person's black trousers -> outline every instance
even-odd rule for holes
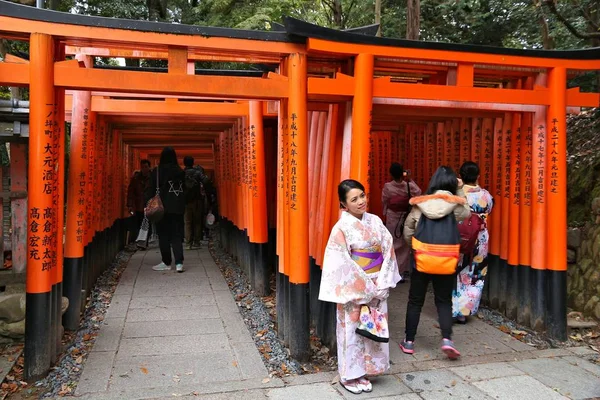
[[[422,273],[413,268],[411,273],[409,295],[406,318],[406,341],[414,341],[418,326],[421,312],[425,299],[430,280],[433,285],[436,306],[438,313],[438,318],[443,338],[447,339],[451,339],[452,331],[452,295],[455,285],[456,275],[437,275]]]
[[[157,233],[159,237],[159,244],[162,260],[166,265],[171,265],[172,260],[171,249],[173,250],[173,255],[175,259],[175,264],[183,264],[184,259],[183,252],[184,224],[184,214],[175,214],[165,213],[162,219],[158,222],[156,224]]]

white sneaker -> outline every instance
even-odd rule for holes
[[[184,269],[182,264],[177,264],[176,266],[176,270],[179,274],[180,273],[184,272]]]
[[[161,262],[161,263],[151,268],[155,271],[167,271],[171,270],[171,266],[169,265],[167,265],[163,262]]]

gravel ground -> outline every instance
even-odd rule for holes
[[[10,375],[15,377],[19,387],[6,397],[0,395],[0,399],[28,399],[72,396],[82,373],[84,363],[93,345],[121,275],[128,263],[135,250],[130,247],[118,253],[108,269],[100,276],[88,300],[79,330],[71,333],[65,333],[62,340],[65,350],[59,359],[57,365],[53,367],[47,377],[30,386],[19,382],[22,378],[22,358],[17,363]],[[15,383],[4,380],[8,384]]]
[[[228,253],[220,247],[219,234],[215,233],[209,245],[210,252],[223,274],[234,297],[246,324],[252,334],[256,345],[271,376],[284,376],[332,370],[337,368],[336,358],[330,355],[330,350],[321,344],[317,337],[311,331],[311,346],[312,354],[310,363],[300,363],[291,357],[289,351],[277,337],[276,324],[276,300],[274,296],[260,297],[253,292],[245,274]],[[275,293],[275,282],[271,281],[272,293]]]

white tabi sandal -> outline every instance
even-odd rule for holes
[[[372,384],[367,378],[363,377],[358,379],[358,384],[357,386],[364,392],[368,393],[372,392],[373,389]]]
[[[360,384],[359,384],[358,380],[353,380],[349,382],[344,382],[344,381],[340,379],[340,384],[348,391],[354,394],[361,394],[363,391]]]

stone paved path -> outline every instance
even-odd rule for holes
[[[92,352],[86,363],[75,395],[87,399],[157,399],[192,398],[236,400],[273,399],[403,399],[580,399],[600,397],[600,366],[582,358],[595,353],[585,348],[545,350],[540,351],[522,343],[479,320],[455,328],[455,343],[464,355],[459,361],[447,361],[439,351],[439,333],[433,301],[429,298],[423,311],[414,356],[403,355],[394,341],[390,344],[392,364],[390,374],[374,380],[374,391],[369,394],[353,395],[332,382],[336,373],[324,373],[268,380],[268,374],[223,277],[206,249],[185,252],[186,273],[152,271],[151,267],[160,261],[158,248],[144,252],[137,252],[132,258],[120,281]],[[402,339],[408,285],[401,285],[390,297],[390,327],[393,338]]]

